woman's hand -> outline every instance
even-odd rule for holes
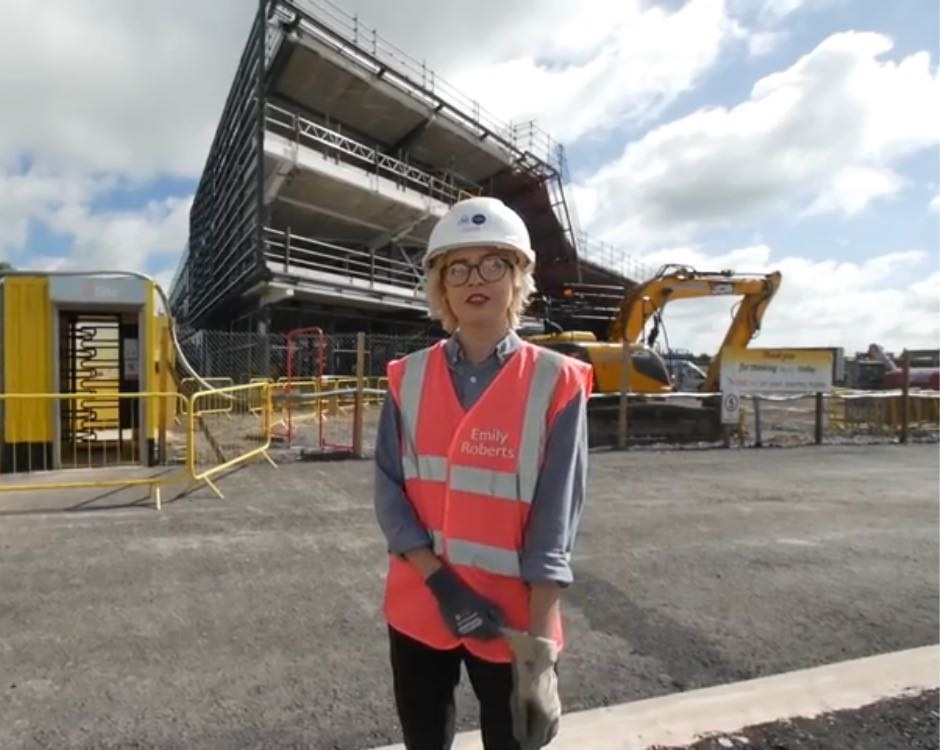
[[[503,614],[500,609],[467,586],[447,566],[442,566],[426,579],[426,583],[438,601],[441,613],[452,633],[457,637],[472,637],[488,640],[502,635],[501,629],[505,621]]]

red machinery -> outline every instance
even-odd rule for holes
[[[885,367],[881,386],[886,389],[899,389],[903,387],[904,379],[904,371],[884,350],[879,344],[871,344],[868,351],[869,357],[882,363]],[[934,367],[910,367],[909,387],[930,390],[940,390],[940,368]]]

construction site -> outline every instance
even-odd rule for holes
[[[561,693],[566,715],[553,748],[598,750],[731,747],[936,748],[940,663],[940,524],[937,446],[940,442],[940,351],[911,349],[755,346],[785,276],[775,270],[694,268],[680,263],[653,268],[586,234],[578,221],[564,146],[533,122],[505,123],[354,16],[326,0],[265,0],[259,2],[195,189],[187,241],[170,288],[134,270],[0,271],[0,540],[6,575],[0,617],[0,748],[400,748],[380,605],[387,555],[373,512],[373,458],[379,414],[389,394],[388,363],[448,336],[428,314],[421,260],[434,226],[458,200],[476,196],[497,197],[522,217],[536,254],[535,289],[518,332],[524,340],[589,364],[594,389],[587,405],[590,463],[585,519],[572,560],[576,578],[564,605],[570,645],[562,660]],[[727,300],[718,350],[701,354],[671,347],[665,331],[673,307],[700,298]],[[473,694],[465,678],[459,690],[457,749],[481,748]]]

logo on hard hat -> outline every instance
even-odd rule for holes
[[[477,225],[482,225],[486,220],[486,216],[482,214],[475,214],[472,218],[473,223]]]

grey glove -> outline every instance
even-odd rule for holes
[[[457,637],[473,637],[486,640],[501,636],[501,627],[504,623],[504,617],[500,609],[465,585],[449,567],[443,566],[426,578],[426,583],[436,598],[442,615],[453,635]]]
[[[523,750],[536,750],[550,743],[558,733],[562,711],[555,668],[558,656],[557,646],[553,640],[506,628],[502,631],[507,638],[513,654],[513,688],[510,699],[513,722],[513,734]]]

